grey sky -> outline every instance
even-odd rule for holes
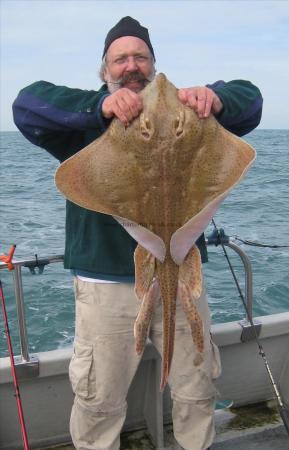
[[[58,84],[86,89],[98,89],[101,83],[98,77],[98,70],[103,49],[103,43],[108,30],[123,16],[131,15],[148,28],[156,55],[158,72],[164,72],[177,87],[185,87],[209,83],[221,79],[227,81],[238,78],[250,80],[261,89],[264,99],[264,114],[260,128],[289,128],[289,1],[249,1],[203,0],[155,1],[37,0],[1,0],[1,130],[15,130],[10,106],[21,88],[37,80],[42,79]]]

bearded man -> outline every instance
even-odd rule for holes
[[[67,201],[65,257],[64,267],[73,271],[75,278],[76,316],[74,350],[69,372],[75,398],[71,416],[70,429],[73,442],[77,450],[119,450],[120,434],[126,416],[126,398],[128,390],[141,358],[136,354],[134,346],[133,326],[139,307],[134,294],[134,265],[133,256],[136,243],[112,217],[87,210]],[[127,126],[141,113],[143,106],[139,93],[155,76],[155,56],[148,30],[131,17],[123,17],[109,32],[105,40],[100,77],[105,84],[97,91],[89,91],[59,86],[43,81],[37,82],[23,89],[13,104],[14,119],[17,126],[24,136],[34,144],[43,148],[62,162],[98,138],[108,127],[112,119],[116,117]],[[185,450],[204,450],[210,446],[214,437],[214,421],[215,389],[212,381],[220,374],[220,362],[218,350],[210,338],[210,316],[205,292],[203,292],[199,312],[203,320],[205,332],[205,354],[203,371],[197,371],[188,355],[193,357],[195,350],[183,311],[177,306],[175,350],[169,380],[173,402],[172,415],[176,440]],[[204,119],[211,114],[227,129],[240,137],[254,129],[260,122],[262,107],[262,98],[258,89],[248,81],[237,80],[228,82],[219,81],[211,85],[178,89],[178,95],[181,102],[195,110],[199,117]],[[162,318],[160,298],[151,324],[150,339],[161,354],[162,336]],[[204,263],[208,260],[203,234],[197,242]]]

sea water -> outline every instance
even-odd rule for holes
[[[31,144],[19,132],[2,132],[1,136],[0,195],[0,253],[8,253],[11,244],[16,244],[15,259],[28,259],[63,254],[64,240],[65,201],[54,185],[54,174],[59,162],[45,151]],[[289,130],[256,130],[244,138],[257,150],[257,159],[242,182],[231,192],[215,216],[217,226],[224,229],[227,235],[265,244],[284,246],[289,245]],[[71,274],[58,263],[47,266],[41,275],[33,274],[26,268],[22,269],[25,309],[30,351],[35,352],[61,348],[72,344],[74,332],[74,303]],[[236,240],[249,257],[253,267],[253,313],[257,316],[289,311],[289,248],[276,248],[248,246]],[[204,270],[213,323],[243,319],[246,315],[221,247],[209,246],[209,263],[204,265]],[[19,352],[19,348],[12,272],[1,270],[0,275],[3,285],[15,353]],[[232,250],[227,249],[241,286],[244,290],[244,275],[240,259]],[[0,313],[0,356],[7,355],[2,314]],[[214,230],[211,224],[206,231],[207,236]]]

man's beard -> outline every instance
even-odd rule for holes
[[[139,82],[141,86],[141,90],[149,83],[152,81],[155,75],[155,69],[153,68],[150,74],[147,78],[139,71],[129,72],[131,73],[126,73],[120,78],[116,80],[111,79],[107,80],[108,89],[110,93],[113,93],[119,89],[123,87],[128,83],[133,82]]]

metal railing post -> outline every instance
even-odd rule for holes
[[[23,379],[31,378],[39,376],[39,361],[37,355],[29,355],[29,349],[27,331],[25,316],[25,306],[23,288],[21,267],[28,267],[31,273],[34,274],[37,267],[39,275],[43,272],[44,267],[50,263],[63,262],[63,255],[59,255],[43,258],[37,258],[36,254],[34,259],[16,261],[12,260],[14,270],[13,273],[15,295],[17,316],[21,354],[19,356],[15,356],[15,366],[18,378]],[[8,268],[7,262],[0,261],[0,269]]]
[[[245,252],[236,244],[230,241],[230,238],[225,233],[223,229],[215,229],[208,237],[206,240],[206,245],[213,245],[217,246],[221,245],[230,247],[233,250],[239,255],[242,261],[245,273],[245,299],[247,308],[246,315],[249,322],[249,316],[252,317],[253,311],[252,304],[253,306],[253,279],[251,262]]]
[[[15,265],[14,270],[14,283],[16,303],[19,332],[21,354],[23,362],[29,362],[30,360],[28,344],[27,331],[25,315],[24,299],[23,292],[22,280],[21,265]]]
[[[224,244],[225,245],[233,249],[240,257],[242,261],[244,267],[245,273],[245,297],[249,315],[246,312],[247,319],[249,322],[249,316],[253,318],[253,281],[252,266],[250,261],[248,257],[244,251],[236,244],[230,241]]]
[[[223,245],[229,247],[237,253],[241,259],[244,268],[245,276],[245,295],[244,297],[246,309],[246,318],[239,322],[242,328],[242,332],[240,338],[242,342],[246,342],[251,340],[255,338],[256,334],[259,336],[261,329],[261,323],[258,321],[253,319],[253,283],[252,266],[250,260],[244,251],[236,244],[230,241],[230,238],[225,234],[223,229],[220,229],[220,232],[216,229],[208,238],[206,241],[207,245],[216,245],[214,246]]]

